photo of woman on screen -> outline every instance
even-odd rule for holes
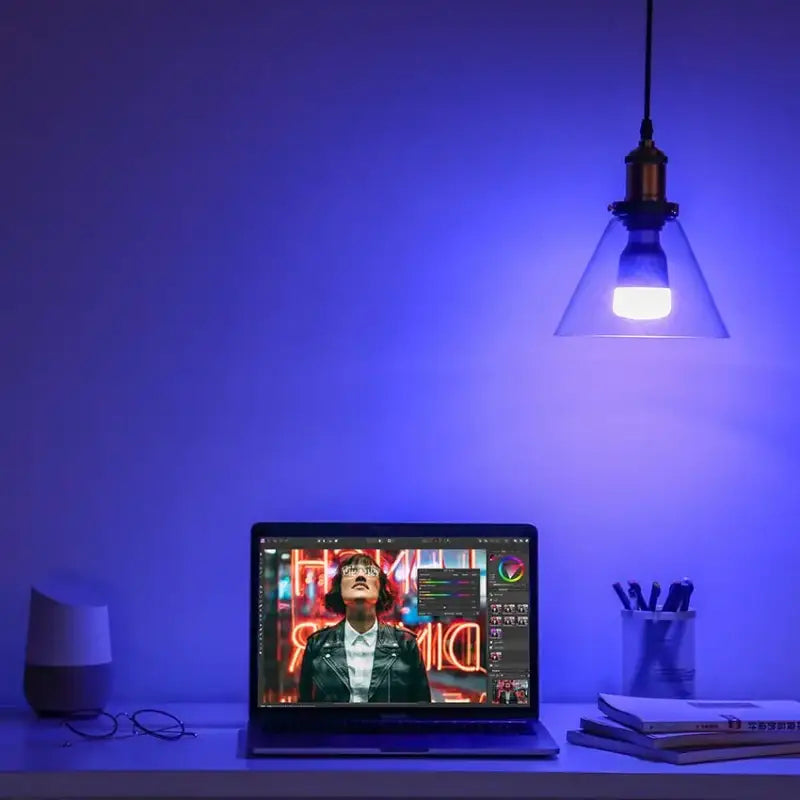
[[[338,624],[318,630],[308,638],[300,670],[298,701],[302,703],[431,703],[431,692],[425,668],[414,633],[379,621],[379,616],[393,607],[394,597],[388,578],[372,558],[362,552],[348,556],[340,562],[330,590],[324,598],[327,611],[343,616]]]

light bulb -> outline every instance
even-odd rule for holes
[[[612,309],[616,316],[632,320],[654,320],[666,318],[671,312],[671,290],[667,287],[660,287],[633,286],[629,287],[616,287],[613,294]]]
[[[671,291],[669,287],[666,256],[660,244],[658,230],[648,229],[634,229],[629,231],[628,243],[620,256],[617,283],[613,293],[612,310],[619,317],[634,320],[653,320],[665,318],[671,313],[672,307]]]

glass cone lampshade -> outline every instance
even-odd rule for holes
[[[641,227],[627,226],[625,217],[615,215],[608,224],[555,332],[561,336],[650,337],[694,337],[725,338],[729,335],[681,225],[675,217],[661,218],[659,224]]]

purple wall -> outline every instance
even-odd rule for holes
[[[787,621],[798,599],[800,493],[798,489],[800,370],[796,330],[800,248],[795,217],[800,170],[795,141],[800,119],[797,0],[676,0],[656,4],[653,116],[657,143],[671,157],[669,190],[731,334],[730,341],[559,340],[551,334],[607,221],[606,205],[623,193],[623,157],[636,143],[640,118],[644,0],[489,0],[140,2],[4,2],[0,20],[0,198],[0,432],[0,609],[0,701],[19,700],[29,583],[56,568],[103,580],[111,598],[120,697],[226,699],[246,694],[247,528],[257,518],[534,521],[541,529],[543,695],[545,700],[589,698],[600,689],[618,689],[620,630],[612,580],[693,577],[697,587],[699,692],[709,695],[800,695],[795,659],[800,633]]]

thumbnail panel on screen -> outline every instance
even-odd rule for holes
[[[450,703],[499,704],[527,704],[529,668],[528,591],[525,551],[509,553],[507,547],[467,542],[440,547],[362,543],[338,547],[313,541],[261,540],[258,646],[258,699],[260,705],[365,703],[386,704]]]

